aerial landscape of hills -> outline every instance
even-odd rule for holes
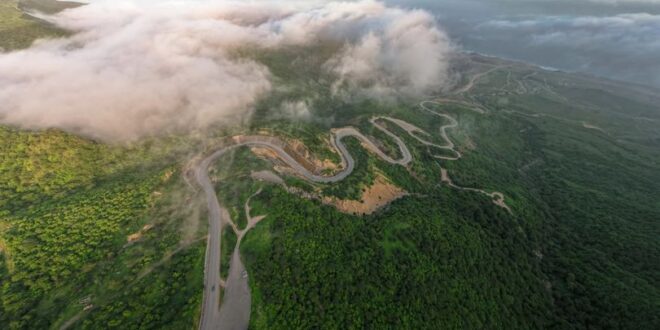
[[[428,11],[373,1],[339,2],[138,1],[77,3],[45,0],[0,0],[0,329],[532,329],[659,329],[660,321],[660,90],[648,84],[547,67],[478,53],[460,47]]]

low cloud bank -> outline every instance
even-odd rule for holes
[[[104,1],[65,11],[46,19],[57,25],[75,32],[70,38],[38,41],[29,49],[0,55],[0,122],[25,128],[59,128],[110,141],[128,141],[163,133],[192,131],[220,123],[233,124],[249,118],[251,105],[270,91],[273,83],[267,67],[253,60],[236,56],[236,50],[247,47],[261,51],[282,47],[306,45],[325,41],[342,42],[346,45],[323,67],[338,77],[338,84],[377,97],[390,93],[415,95],[443,88],[447,80],[447,63],[452,49],[448,38],[435,24],[432,16],[422,11],[392,8],[375,1],[340,2],[312,5],[292,1],[268,2],[204,1],[176,2]]]
[[[526,49],[526,56],[535,56],[540,59],[544,59],[547,65],[579,71],[589,72],[619,80],[637,81],[651,86],[660,86],[660,67],[659,63],[660,45],[660,16],[645,13],[605,16],[551,16],[489,21],[478,26],[477,30],[494,42],[501,41],[502,36],[515,40]]]
[[[660,88],[660,37],[660,0],[442,0],[382,0],[387,3],[404,6],[423,8],[437,15],[448,34],[466,50],[529,62],[568,71],[576,71],[613,79],[639,83]]]

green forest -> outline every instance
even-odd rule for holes
[[[0,324],[9,329],[49,328],[87,306],[92,317],[80,325],[97,329],[99,324],[113,324],[122,329],[128,324],[133,326],[137,316],[152,315],[141,323],[157,327],[172,323],[171,308],[180,308],[188,317],[180,322],[187,325],[194,323],[196,307],[200,300],[201,280],[191,269],[201,270],[204,247],[200,233],[184,242],[180,229],[188,215],[169,212],[166,218],[161,218],[168,207],[180,209],[182,184],[176,165],[170,158],[161,156],[162,151],[143,146],[130,148],[112,147],[56,131],[30,132],[0,128],[3,143],[0,147],[0,241],[0,280]],[[127,244],[127,235],[139,231],[146,223],[154,227],[135,243]]]
[[[465,156],[459,161],[440,161],[428,156],[434,152],[402,134],[416,159],[408,171],[382,162],[354,143],[348,143],[352,154],[358,155],[355,173],[342,182],[316,187],[327,193],[337,192],[341,198],[356,198],[346,192],[369,184],[368,174],[378,170],[413,194],[370,216],[347,215],[313,201],[297,198],[279,187],[249,183],[247,172],[267,166],[245,152],[231,156],[231,162],[220,161],[217,166],[224,171],[218,191],[225,204],[235,206],[237,217],[246,198],[263,185],[264,191],[253,199],[253,213],[268,215],[246,238],[241,248],[250,273],[253,300],[251,324],[252,328],[438,328],[639,328],[652,329],[660,325],[656,311],[660,308],[659,265],[660,203],[658,129],[631,118],[637,114],[659,118],[651,106],[642,104],[602,87],[596,99],[591,82],[582,82],[587,92],[571,96],[574,104],[557,102],[550,94],[525,95],[493,93],[490,86],[498,84],[498,73],[479,86],[472,97],[487,106],[491,112],[485,116],[460,105],[438,105],[434,109],[457,117],[460,127],[450,133]],[[446,167],[457,185],[504,192],[513,214],[493,205],[487,196],[453,189],[440,183],[439,166]],[[430,132],[444,124],[443,119],[421,113],[415,104],[389,112]],[[623,105],[626,112],[594,113],[584,110],[593,102],[598,104],[603,97]],[[583,122],[597,123],[601,130],[585,128]],[[549,73],[543,83],[562,77]],[[521,68],[517,75],[524,76],[529,69]]]
[[[660,329],[660,124],[660,98],[620,84],[470,54],[466,66],[491,70],[467,93],[456,96],[460,102],[432,105],[433,110],[456,117],[459,126],[447,131],[464,157],[454,162],[433,157],[443,152],[422,144],[397,127],[383,123],[409,145],[414,161],[406,168],[383,162],[350,137],[345,141],[356,162],[355,171],[340,183],[313,184],[296,177],[282,174],[286,186],[343,199],[358,199],[379,172],[409,194],[370,215],[347,214],[319,201],[290,193],[283,186],[251,180],[252,171],[273,170],[273,161],[255,156],[249,148],[237,149],[218,160],[210,170],[220,200],[241,229],[247,224],[243,208],[247,198],[262,189],[251,201],[252,214],[267,216],[243,238],[241,253],[248,272],[252,301],[250,329]],[[255,104],[254,120],[242,127],[213,130],[203,137],[167,136],[126,144],[110,144],[54,129],[35,131],[0,125],[0,329],[197,329],[201,310],[208,217],[203,194],[187,180],[187,166],[193,157],[211,152],[218,139],[229,134],[269,131],[281,137],[301,140],[318,159],[340,160],[327,144],[330,128],[352,125],[372,137],[395,158],[398,150],[391,139],[368,123],[375,113],[402,119],[428,132],[430,142],[443,143],[439,129],[447,120],[420,110],[419,99],[390,103],[362,99],[352,102],[331,97],[326,80],[310,78],[338,45],[327,45],[262,54],[248,49],[242,55],[257,59],[272,71],[275,79],[286,86]],[[48,12],[70,4],[0,1],[0,50],[7,51],[27,47],[37,37],[58,37],[65,33],[21,13],[19,6],[42,6]],[[316,120],[294,120],[277,116],[277,105],[308,98]],[[502,192],[510,213],[483,194],[452,188],[441,181],[441,169],[446,169],[455,185]],[[221,273],[226,276],[236,235],[226,229],[223,235]]]

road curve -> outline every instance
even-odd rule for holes
[[[209,229],[205,259],[204,287],[202,309],[199,326],[200,330],[223,329],[247,329],[249,324],[250,306],[249,286],[246,279],[242,275],[244,268],[240,259],[240,250],[235,248],[232,257],[225,295],[227,299],[226,303],[237,303],[242,308],[220,308],[220,266],[222,229],[227,224],[233,224],[226,209],[220,205],[212,182],[208,173],[209,166],[227,151],[241,147],[265,147],[276,153],[279,159],[285,163],[306,180],[319,183],[331,183],[343,180],[354,171],[355,162],[342,140],[347,137],[358,138],[364,147],[388,163],[406,166],[412,161],[412,154],[402,139],[377,122],[378,119],[387,120],[399,126],[414,138],[423,144],[456,152],[456,157],[434,156],[439,159],[454,160],[461,158],[461,154],[454,149],[454,144],[447,135],[446,129],[457,127],[458,123],[453,117],[429,109],[424,105],[433,101],[419,103],[423,110],[448,119],[450,123],[440,128],[441,134],[447,145],[437,145],[422,139],[413,133],[427,133],[404,121],[384,116],[371,118],[370,122],[378,129],[392,138],[398,146],[401,155],[400,159],[394,159],[382,151],[376,144],[353,127],[346,127],[333,130],[332,146],[339,152],[343,166],[341,171],[329,176],[318,175],[309,171],[284,150],[285,143],[276,137],[264,136],[237,136],[205,158],[197,163],[194,168],[195,179],[206,195],[209,220]]]
[[[402,155],[402,159],[393,159],[384,153],[369,139],[354,128],[348,127],[335,130],[333,144],[340,153],[344,166],[343,170],[331,176],[323,176],[312,173],[299,163],[289,154],[284,149],[284,143],[275,137],[261,136],[241,136],[233,138],[231,143],[217,150],[197,164],[195,171],[195,179],[206,195],[209,221],[209,229],[205,259],[204,287],[202,309],[199,327],[201,330],[222,329],[224,324],[241,324],[235,329],[245,329],[249,320],[249,313],[243,313],[242,319],[237,320],[240,315],[219,312],[220,270],[221,242],[222,230],[225,224],[232,224],[227,210],[220,205],[213,185],[208,174],[210,164],[230,150],[244,146],[254,146],[265,147],[275,152],[279,158],[305,179],[320,183],[329,183],[341,181],[353,171],[355,163],[342,139],[351,136],[357,138],[370,150],[385,160],[394,164],[407,165],[412,159],[412,155],[402,140],[383,127],[379,125],[376,127],[394,138],[400,149]],[[240,265],[240,254],[236,250],[232,257],[232,265]],[[230,269],[229,281],[236,277],[235,269]]]
[[[220,257],[221,229],[225,222],[222,216],[228,213],[224,212],[218,201],[213,185],[208,174],[208,168],[211,162],[223,155],[228,150],[224,147],[201,161],[195,171],[195,177],[197,182],[203,190],[206,196],[209,221],[209,231],[205,256],[204,287],[202,311],[199,328],[203,330],[218,329],[215,322],[218,318],[219,295],[220,285]]]
[[[471,90],[480,79],[497,70],[505,67],[507,66],[502,65],[498,65],[486,71],[478,73],[472,76],[466,85],[463,86],[454,92],[454,94],[462,94],[467,92]]]

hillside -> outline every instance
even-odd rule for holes
[[[513,329],[660,328],[660,158],[660,91],[473,54],[459,54],[450,65],[457,82],[453,89],[418,99],[382,100],[343,98],[331,94],[332,81],[318,70],[338,44],[281,49],[263,54],[247,48],[237,55],[255,59],[270,69],[279,87],[257,103],[250,122],[230,127],[214,127],[194,135],[171,134],[130,143],[108,143],[54,129],[36,131],[0,126],[0,329],[112,328],[119,329],[197,329],[204,304],[205,280],[207,234],[211,233],[207,196],[194,169],[206,170],[199,161],[231,146],[210,163],[209,179],[214,193],[231,218],[221,230],[218,291],[229,283],[232,249],[241,254],[251,295],[249,327],[257,329],[326,328],[500,328]],[[53,37],[64,33],[22,14],[14,2],[0,2],[0,47],[7,51],[28,47],[36,37]],[[284,105],[303,104],[310,117],[293,116],[281,110]],[[347,172],[346,153],[354,160],[353,172]],[[340,207],[363,204],[370,199],[378,207]],[[251,138],[262,143],[233,148]],[[383,185],[396,193],[396,199],[382,192]],[[344,140],[346,154],[336,145]]]

